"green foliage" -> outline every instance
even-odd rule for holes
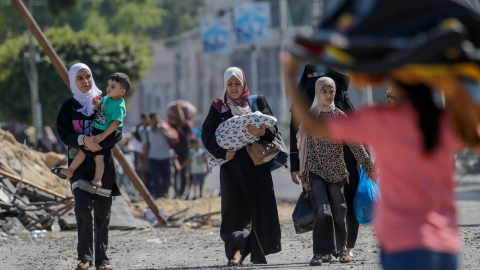
[[[139,80],[148,69],[151,63],[149,48],[130,35],[97,34],[87,31],[74,32],[69,26],[58,28],[50,28],[45,33],[53,47],[68,68],[78,62],[83,62],[91,68],[97,86],[105,92],[108,76],[112,73],[117,71],[127,73],[134,82]],[[28,68],[28,36],[24,34],[19,37],[10,39],[0,46],[0,121],[31,123],[30,100],[29,86],[24,66]],[[72,96],[48,58],[36,42],[36,52],[40,54],[41,58],[37,66],[38,71],[40,98],[42,105],[44,125],[54,125],[61,103]],[[129,96],[134,91],[129,91]]]
[[[176,35],[183,31],[193,28],[196,24],[197,11],[203,6],[204,0],[98,0],[94,1],[62,0],[48,0],[47,6],[33,6],[33,16],[39,25],[43,29],[68,25],[76,31],[86,29],[97,32],[118,34],[123,33],[134,35],[143,39],[158,39]],[[10,5],[2,5],[0,9],[0,45],[8,36],[20,36],[26,28],[21,18],[14,7]]]
[[[75,0],[48,0],[46,8],[47,8],[48,12],[54,16],[54,17],[58,17],[63,11],[69,12],[73,11],[77,1]]]

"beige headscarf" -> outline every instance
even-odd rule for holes
[[[224,76],[224,90],[222,95],[224,104],[230,108],[233,116],[247,114],[252,112],[250,106],[248,106],[248,102],[249,92],[244,75],[243,71],[239,68],[235,67],[230,67],[225,71]],[[236,77],[242,84],[242,93],[239,99],[235,100],[231,99],[227,92],[227,84],[229,80],[232,76]]]
[[[334,110],[335,106],[334,102],[329,106],[323,105],[320,100],[319,95],[322,88],[326,85],[331,85],[336,92],[336,86],[334,80],[328,77],[321,77],[316,81],[315,86],[315,95],[314,100],[311,107],[309,111],[318,117],[321,112],[330,112]],[[297,134],[297,145],[299,150],[300,168],[300,175],[305,171],[306,158],[308,153],[307,148],[307,134],[303,131],[302,124],[300,124],[298,133]]]

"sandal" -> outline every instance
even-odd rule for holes
[[[88,269],[92,267],[93,267],[93,261],[85,260],[84,260],[80,262],[77,266],[76,270],[81,270]]]
[[[57,167],[57,168],[50,169],[52,170],[50,171],[58,177],[64,180],[68,179],[66,178],[68,177],[60,173],[61,170],[65,168],[61,168]]]
[[[95,269],[100,270],[113,270],[114,268],[113,266],[109,265],[103,265],[99,266]]]
[[[228,262],[228,266],[237,266],[242,265],[243,259],[243,258],[242,254],[240,250],[238,250],[234,252],[234,258]]]
[[[340,255],[339,260],[340,263],[350,263],[351,261],[351,255],[350,257],[348,250],[346,249],[344,249],[340,251]]]
[[[332,259],[332,255],[328,254],[329,255],[322,255],[322,262],[325,263],[331,263]]]
[[[349,256],[353,259],[354,257],[354,249],[353,248],[349,248],[348,251]]]
[[[314,254],[311,260],[310,261],[310,266],[321,266],[322,264],[322,255],[318,254]]]

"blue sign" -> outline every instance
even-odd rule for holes
[[[258,2],[254,3],[248,3],[236,5],[234,10],[235,26],[235,30],[238,43],[264,43],[269,41],[270,37],[270,30],[269,32],[271,18],[270,7],[270,3],[266,2]]]
[[[206,19],[201,22],[201,27],[204,50],[205,53],[218,54],[228,54],[233,51],[232,30],[231,22],[229,18],[223,18],[219,19]]]

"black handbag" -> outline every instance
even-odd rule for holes
[[[310,194],[304,190],[300,195],[299,199],[298,199],[294,210],[292,216],[293,221],[296,233],[299,234],[311,231],[313,230],[314,216],[311,194]]]

